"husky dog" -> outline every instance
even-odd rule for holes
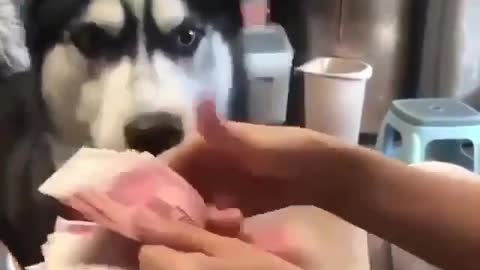
[[[235,118],[236,102],[244,89],[243,57],[239,41],[242,19],[239,1],[207,0],[42,0],[32,1],[33,9],[28,27],[28,43],[32,53],[34,67],[40,76],[40,89],[56,134],[54,139],[63,144],[76,146],[86,144],[96,147],[118,149],[133,148],[157,154],[178,144],[194,125],[194,105],[202,96],[211,95],[215,97],[220,113]]]
[[[159,154],[181,143],[184,137],[195,128],[195,106],[203,97],[215,98],[219,113],[230,119],[241,121],[246,119],[247,80],[243,64],[243,55],[241,34],[242,19],[240,0],[27,0],[28,9],[26,16],[27,44],[31,54],[32,68],[28,75],[20,75],[25,94],[16,97],[24,108],[20,114],[25,118],[20,136],[13,143],[5,162],[6,166],[1,185],[8,186],[8,199],[1,203],[0,222],[6,223],[4,231],[10,231],[9,237],[4,236],[6,244],[22,265],[29,265],[41,261],[40,247],[53,227],[55,217],[63,212],[60,206],[37,193],[37,187],[81,145],[119,150],[132,149]]]

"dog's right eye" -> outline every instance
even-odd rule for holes
[[[113,39],[112,35],[105,30],[92,23],[72,27],[69,32],[71,42],[77,47],[80,52],[88,58],[98,58],[102,56],[103,52],[113,44]]]

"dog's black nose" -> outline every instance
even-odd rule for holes
[[[125,127],[125,134],[127,143],[130,148],[139,151],[147,151],[154,155],[157,155],[179,144],[183,140],[184,132],[181,117],[170,113],[162,112],[157,113],[153,113],[141,115],[137,117]]]

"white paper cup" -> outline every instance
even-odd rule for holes
[[[360,131],[365,95],[366,82],[371,78],[373,70],[370,65],[361,61],[353,59],[333,58],[317,58],[296,69],[305,74],[305,113],[306,127],[310,129],[334,136],[352,144],[357,144]]]

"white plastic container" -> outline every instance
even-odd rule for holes
[[[293,56],[293,50],[288,38],[283,28],[279,25],[271,24],[272,25],[244,28],[244,38],[245,60],[246,69],[250,83],[250,90],[248,103],[249,107],[249,121],[253,123],[262,124],[281,124],[286,121],[287,107]]]
[[[321,132],[340,138],[349,143],[357,144],[360,132],[362,115],[365,97],[365,92],[366,82],[371,78],[373,70],[370,65],[361,61],[353,59],[331,58],[318,58],[308,62],[297,69],[305,73],[305,114],[306,127]]]

